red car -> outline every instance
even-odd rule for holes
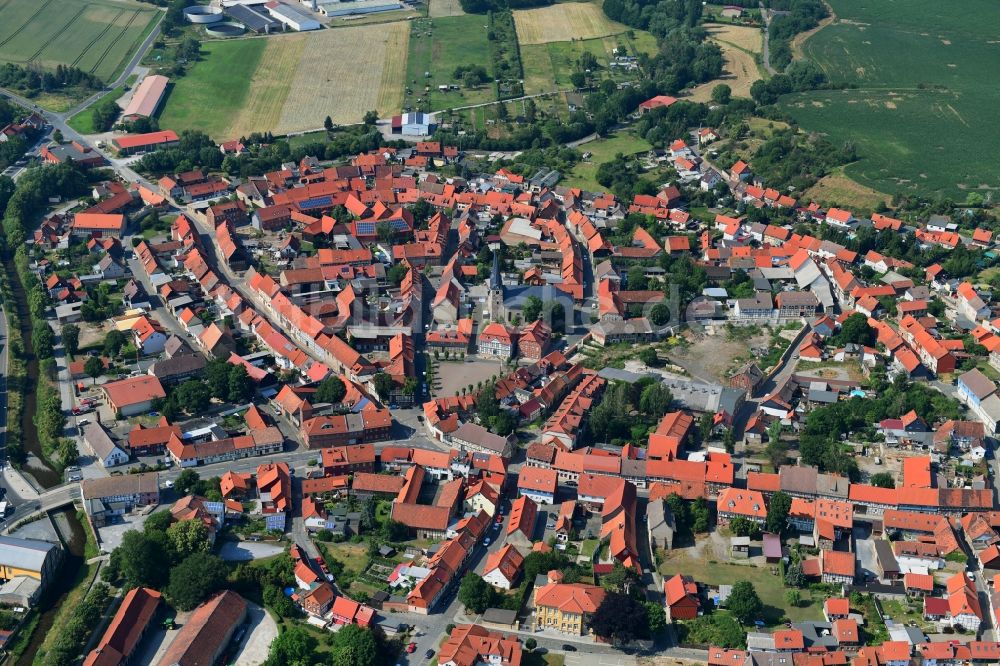
[[[407,645],[406,650],[407,653],[414,653],[416,650],[416,643],[412,642]]]

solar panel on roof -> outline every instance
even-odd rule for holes
[[[359,234],[364,235],[369,235],[375,233],[375,225],[370,222],[361,222],[357,224],[357,230]]]
[[[318,197],[306,200],[299,204],[300,208],[320,208],[332,205],[332,197],[328,195],[326,196]]]

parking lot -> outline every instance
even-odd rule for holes
[[[130,514],[116,518],[117,522],[101,527],[97,529],[101,552],[109,553],[120,545],[124,534],[130,530],[134,530],[141,531],[145,521],[149,514]]]

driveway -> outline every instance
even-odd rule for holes
[[[247,561],[275,556],[280,554],[284,551],[283,547],[276,545],[262,542],[242,541],[238,542],[228,541],[222,545],[218,555],[224,560],[229,561]]]
[[[271,643],[278,635],[278,627],[272,616],[265,610],[256,604],[248,603],[247,618],[247,632],[242,644],[234,653],[232,663],[248,666],[259,666],[266,661]]]

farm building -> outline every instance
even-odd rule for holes
[[[408,136],[429,136],[436,130],[436,123],[432,115],[421,112],[409,112],[393,117],[391,123],[393,134],[400,134]]]
[[[306,31],[317,30],[321,28],[321,24],[316,20],[303,14],[291,7],[275,0],[266,4],[268,10],[272,17],[283,24],[287,27],[297,31]]]
[[[302,4],[328,17],[369,14],[387,11],[391,11],[404,8],[401,3],[388,0],[356,0],[352,1],[332,0],[301,0]]]
[[[242,4],[234,4],[226,6],[225,11],[226,15],[244,25],[247,29],[260,34],[266,34],[283,29],[283,24],[270,17],[267,12],[259,8],[255,8]]]
[[[163,98],[169,78],[161,75],[150,75],[145,78],[134,91],[130,100],[123,112],[122,119],[127,122],[143,117],[149,118],[154,115]]]
[[[112,138],[111,145],[120,156],[145,152],[153,149],[170,147],[175,145],[180,141],[178,136],[173,130],[164,130],[144,134],[128,135]]]
[[[677,99],[673,97],[665,95],[658,95],[641,103],[638,110],[640,114],[644,114],[656,108],[664,107],[668,107],[675,103]]]

